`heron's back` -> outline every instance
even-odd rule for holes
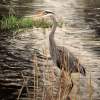
[[[63,68],[71,73],[72,72],[78,72],[78,71],[84,75],[85,75],[85,71],[84,67],[80,64],[77,58],[70,52],[69,51],[67,48],[63,47],[57,46],[55,51],[54,52],[52,56],[52,58],[55,64],[61,69],[63,66]]]

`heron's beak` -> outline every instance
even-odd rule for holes
[[[48,14],[56,14],[50,11],[44,11]]]

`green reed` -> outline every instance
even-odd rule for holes
[[[10,30],[10,31],[14,30],[12,31],[24,28],[34,28],[32,27],[41,28],[48,28],[52,27],[52,23],[51,22],[44,19],[36,19],[28,17],[27,18],[23,17],[18,17],[11,15],[7,16],[2,17],[1,21],[0,19],[0,30]],[[58,22],[58,27],[62,27],[63,23],[64,22]]]

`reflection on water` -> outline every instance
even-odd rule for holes
[[[56,43],[60,45],[64,45],[66,47],[77,56],[81,59],[82,64],[86,67],[87,73],[87,78],[89,78],[90,71],[92,75],[93,93],[93,99],[95,100],[95,99],[99,100],[100,98],[100,50],[100,36],[95,33],[97,32],[99,33],[100,28],[99,30],[100,25],[99,21],[100,11],[99,7],[100,1],[98,0],[88,0],[84,2],[84,0],[61,0],[63,1],[57,0],[29,0],[29,2],[26,2],[23,0],[23,2],[17,1],[16,0],[14,1],[15,5],[17,4],[19,5],[15,6],[15,11],[20,14],[19,10],[20,12],[21,10],[21,14],[28,13],[33,13],[33,10],[38,9],[46,9],[54,11],[56,14],[56,16],[61,18],[65,20],[66,26],[62,29],[57,29],[55,36]],[[41,50],[44,45],[44,38],[43,34],[40,33],[42,32],[37,33],[37,31],[33,31],[33,34],[32,32],[28,32],[20,34],[14,37],[10,36],[1,35],[0,40],[3,43],[1,44],[0,45],[0,64],[3,66],[10,66],[13,68],[14,66],[18,66],[19,69],[22,66],[26,67],[32,66],[30,61],[31,61],[33,50],[35,48],[37,48]],[[82,100],[89,100],[86,98],[88,98],[86,82],[83,78],[82,81],[82,86],[83,86],[81,91],[83,95]],[[48,36],[49,34],[47,30],[46,33],[47,31],[45,41],[48,41]],[[48,48],[48,42],[45,43],[46,48]],[[86,84],[84,85],[84,80]],[[25,10],[26,8],[26,12]],[[30,62],[30,66],[29,64]]]
[[[19,16],[21,16],[29,14],[33,14],[33,11],[38,8],[42,6],[43,5],[38,5],[38,3],[42,3],[42,0],[3,0],[1,1],[0,2],[1,2],[0,5],[0,15],[8,15],[10,13],[11,14],[15,14]]]
[[[98,0],[86,0],[88,1],[84,1],[87,6],[90,7],[99,8],[100,6],[100,1]]]

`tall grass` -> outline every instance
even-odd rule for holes
[[[48,28],[52,26],[52,23],[51,23],[46,20],[42,19],[37,19],[39,20],[33,20],[33,26],[37,28],[40,28],[38,27],[43,28]]]
[[[24,28],[34,28],[32,27],[41,28],[48,28],[52,27],[52,23],[51,22],[44,19],[39,19],[27,18],[21,17],[23,18],[19,18],[15,16],[11,15],[7,16],[4,16],[0,21],[0,30],[16,30]],[[64,22],[58,22],[58,27],[62,27],[63,23]]]
[[[1,30],[3,30],[14,29],[18,27],[18,21],[17,17],[11,16],[5,17],[5,15],[2,19],[1,21],[0,19],[0,24],[1,28],[0,26]]]
[[[3,30],[15,30],[21,28],[25,28],[34,26],[33,25],[33,23],[31,19],[20,18],[13,16],[6,16],[8,17],[3,17],[1,21],[0,19],[0,25],[1,25],[0,29]]]

